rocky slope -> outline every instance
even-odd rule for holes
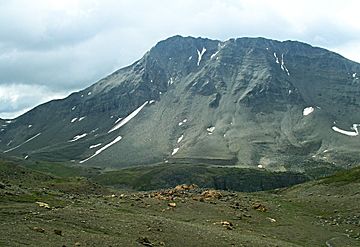
[[[359,81],[360,65],[330,51],[294,41],[281,42],[260,38],[243,38],[221,41],[198,38],[176,36],[160,42],[135,63],[117,71],[84,90],[72,94],[66,98],[41,105],[16,119],[4,122],[0,134],[0,148],[4,155],[19,156],[29,159],[68,161],[89,165],[117,167],[168,162],[200,163],[226,165],[257,166],[270,169],[303,171],[313,161],[348,167],[354,165],[359,159],[358,151],[360,147],[358,132],[360,95]]]

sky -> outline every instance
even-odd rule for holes
[[[134,62],[159,41],[174,35],[201,37],[223,40],[240,37],[262,37],[280,40],[297,40],[334,51],[352,60],[360,62],[360,1],[355,0],[200,0],[33,0],[0,0],[0,118],[13,118],[44,102],[65,97],[71,92],[83,89],[116,70]]]

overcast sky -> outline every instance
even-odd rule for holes
[[[360,1],[356,0],[265,0],[120,0],[0,0],[0,118],[12,118],[35,106],[48,100],[67,96],[70,92],[85,88],[113,71],[131,63],[138,59],[160,40],[178,34],[185,36],[205,37],[223,40],[233,37],[257,36],[281,40],[298,40],[329,49],[360,63]]]

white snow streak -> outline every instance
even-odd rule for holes
[[[284,63],[284,54],[282,54],[281,59],[281,69],[286,72],[289,77],[290,75],[290,74]]]
[[[168,85],[172,85],[174,81],[172,77],[168,80]]]
[[[178,138],[177,143],[180,143],[183,139],[184,135],[182,135]]]
[[[354,125],[350,128],[355,131],[349,131],[343,130],[335,126],[332,127],[333,130],[342,134],[349,136],[358,136],[359,134],[357,127],[359,127],[360,125],[360,124],[352,124]]]
[[[92,149],[102,145],[102,143],[98,143],[98,144],[91,145],[89,148],[90,149]]]
[[[72,124],[74,122],[79,118],[75,117],[77,118],[73,118],[71,121]]]
[[[273,54],[275,58],[275,62],[278,64],[279,64],[279,60],[276,53],[274,52]]]
[[[122,138],[123,137],[119,136],[117,137],[111,142],[107,144],[101,148],[96,151],[93,155],[85,159],[80,161],[79,163],[83,163],[91,159],[99,154],[114,144],[120,141]]]
[[[2,153],[6,153],[14,150],[29,142],[34,139],[40,135],[42,134],[40,133],[39,133],[34,136],[30,138],[24,142],[13,148],[7,150]]]
[[[202,58],[202,57],[206,51],[206,49],[207,48],[203,47],[201,53],[198,49],[197,51],[198,55],[198,59],[197,66],[199,66],[200,62]]]
[[[219,53],[219,49],[218,51],[211,55],[210,59],[212,59]]]
[[[357,73],[353,73],[352,76],[354,79],[356,77]]]
[[[121,121],[108,131],[108,133],[110,133],[118,129],[127,123],[139,113],[148,103],[148,101],[147,101],[139,107],[134,111],[128,115],[128,116],[121,120]]]
[[[303,115],[306,116],[310,114],[314,111],[314,108],[312,107],[306,107],[303,111]]]
[[[72,111],[76,109],[76,106],[73,106],[71,109]]]
[[[73,142],[85,137],[86,135],[87,137],[87,133],[83,133],[85,134],[75,135],[77,136],[73,137],[73,139],[68,141],[69,142]]]
[[[175,155],[179,150],[179,148],[174,148],[174,149],[171,155]]]
[[[154,100],[150,100],[149,103],[149,105],[154,103],[156,101]]]
[[[80,117],[78,121],[79,121],[79,122],[83,120],[86,116],[82,116],[84,117]]]
[[[124,118],[118,118],[115,122],[115,124],[122,120]]]
[[[32,127],[31,123],[29,126],[28,124],[28,128],[31,128]]]

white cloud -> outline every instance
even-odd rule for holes
[[[69,93],[65,92],[55,92],[44,86],[38,85],[12,84],[6,85],[0,85],[0,118],[12,118],[24,113],[30,109],[30,108],[53,99],[58,99],[63,98]]]
[[[65,0],[58,1],[40,0],[10,0],[0,2],[0,85],[18,84],[40,86],[54,93],[58,91],[66,92],[79,88],[83,88],[115,70],[131,63],[138,59],[158,41],[177,34],[185,36],[199,36],[224,40],[232,37],[259,36],[281,40],[298,40],[339,52],[346,57],[360,62],[360,21],[360,1],[352,0],[314,0],[278,0],[274,1],[262,0],[175,0],[171,1],[159,0]],[[14,103],[0,99],[4,108],[15,110]],[[27,104],[17,104],[23,107],[33,106],[35,102]]]

